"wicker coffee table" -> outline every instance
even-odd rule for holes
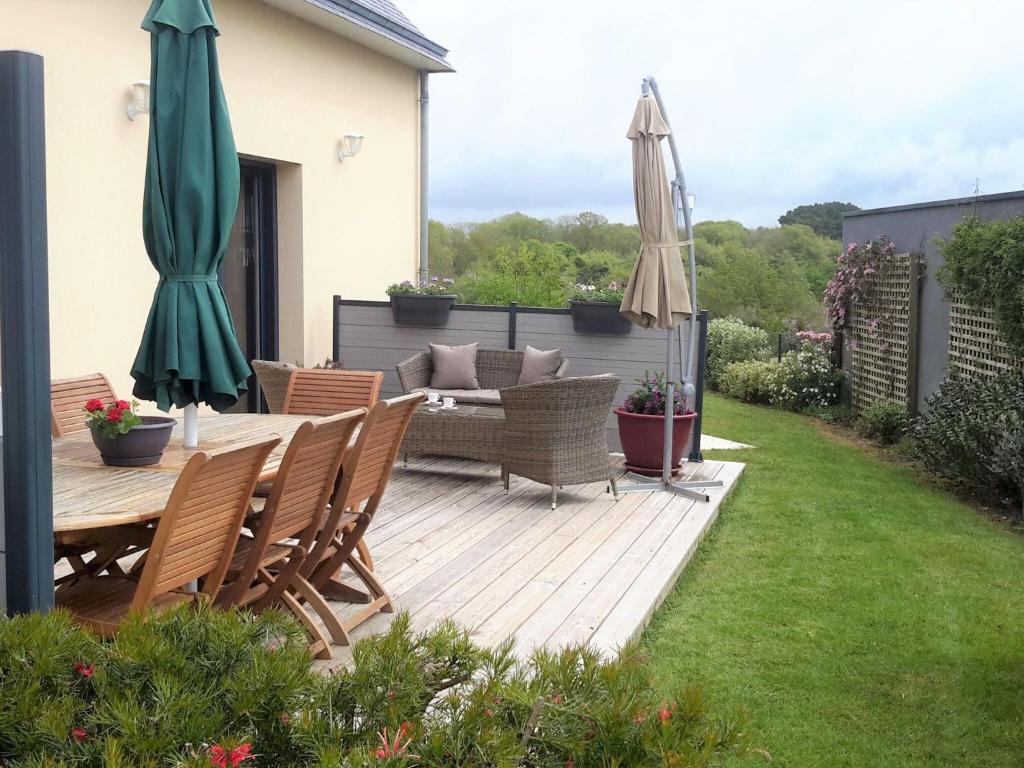
[[[503,408],[496,406],[460,405],[453,409],[447,409],[423,403],[412,418],[401,447],[401,452],[405,454],[425,454],[458,457],[482,461],[500,463],[503,455],[505,432],[505,420]]]

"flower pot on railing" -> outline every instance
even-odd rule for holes
[[[453,295],[437,295],[398,294],[390,296],[390,300],[394,322],[399,325],[429,327],[440,327],[446,324],[457,297]]]
[[[632,323],[620,314],[618,303],[570,300],[570,308],[574,329],[577,333],[588,334],[611,335],[625,335],[631,333]]]

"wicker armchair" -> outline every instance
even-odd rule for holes
[[[267,402],[271,414],[279,414],[284,413],[285,397],[291,376],[296,367],[291,364],[274,361],[252,360],[251,365],[256,375]]]
[[[607,482],[617,501],[618,495],[607,446],[606,423],[619,383],[618,376],[602,375],[566,379],[502,389],[501,396],[506,422],[506,439],[502,470],[506,493],[511,473],[551,486],[551,508],[557,507],[557,490],[559,486],[599,481]]]
[[[491,389],[498,390],[517,385],[522,368],[524,352],[517,350],[508,350],[485,348],[479,348],[477,352],[476,366],[480,389],[485,390]],[[433,371],[432,356],[429,351],[423,351],[400,363],[396,368],[404,392],[408,394],[420,389],[430,388]],[[569,361],[565,357],[555,375],[560,379],[565,377],[568,371]]]

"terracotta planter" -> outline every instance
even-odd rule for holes
[[[151,465],[159,463],[165,448],[169,441],[175,422],[174,418],[157,416],[142,416],[142,424],[131,428],[127,434],[112,438],[105,437],[93,428],[89,428],[93,441],[99,451],[104,464],[111,466],[122,466],[127,467]]]
[[[625,335],[631,333],[632,323],[620,314],[618,303],[579,301],[571,300],[570,305],[574,329],[577,333],[605,335]]]
[[[660,476],[662,472],[664,436],[664,416],[630,413],[619,407],[614,409],[618,422],[619,436],[628,469],[639,474],[650,476]],[[691,412],[673,417],[672,461],[673,473],[679,471],[697,413]]]
[[[453,295],[433,295],[400,294],[391,296],[390,300],[394,322],[399,325],[427,327],[441,327],[447,323],[450,311],[454,304],[457,297]]]

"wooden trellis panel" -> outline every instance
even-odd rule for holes
[[[918,316],[918,285],[922,261],[917,255],[904,253],[895,255],[875,276],[871,295],[864,303],[852,305],[848,337],[850,345],[852,407],[859,412],[881,399],[903,403],[912,415],[916,409],[916,387]]]
[[[989,378],[1020,365],[1022,361],[1011,354],[1007,345],[1001,338],[991,311],[987,308],[974,307],[957,298],[950,302],[950,323],[948,352],[949,368],[969,376]]]

